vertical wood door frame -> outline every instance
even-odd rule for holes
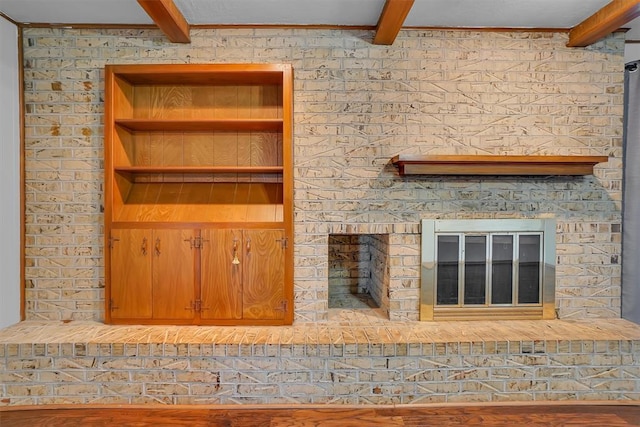
[[[26,295],[25,291],[26,283],[25,275],[26,271],[25,264],[26,225],[25,224],[26,206],[25,187],[26,183],[25,176],[25,115],[24,92],[23,38],[23,30],[22,26],[18,26],[18,59],[19,85],[18,92],[19,90],[20,144],[20,214],[20,317],[21,321],[26,320]]]
[[[293,173],[294,167],[293,144],[293,133],[294,107],[293,102],[294,72],[291,65],[288,65],[283,68],[283,118],[284,122],[282,139],[283,141],[283,216],[287,245],[285,249],[284,273],[284,298],[290,301],[290,307],[288,307],[284,315],[284,324],[292,324],[294,317],[294,307],[295,303],[294,292],[294,219],[293,215],[294,195],[294,178]]]

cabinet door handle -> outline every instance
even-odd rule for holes
[[[246,249],[248,255],[251,251],[251,240],[249,237],[247,240]]]
[[[157,256],[159,256],[161,253],[161,242],[159,238],[157,238],[155,244],[155,251]]]
[[[193,249],[194,247],[194,239],[191,237],[187,239],[184,239],[185,242],[189,242],[190,246],[190,249]],[[196,248],[197,246],[197,240],[196,242]]]
[[[234,239],[233,243],[233,258],[232,263],[233,265],[237,265],[241,263],[240,262],[238,258],[238,245],[237,240]]]
[[[147,255],[148,243],[147,239],[145,236],[142,241],[141,248],[140,247],[142,256],[146,256]]]

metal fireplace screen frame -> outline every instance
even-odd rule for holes
[[[420,320],[427,321],[436,320],[511,319],[555,319],[555,239],[556,221],[552,219],[489,219],[435,220],[423,219],[422,224],[421,283]],[[534,298],[518,297],[520,279],[531,279],[518,273],[524,264],[519,258],[523,251],[518,250],[520,238],[539,235],[540,241],[538,265],[531,273],[533,277],[538,276],[538,295]],[[507,260],[511,265],[508,282],[511,290],[511,302],[500,301],[496,303],[492,299],[498,299],[497,294],[492,294],[492,279],[499,261],[493,255],[493,239],[512,239],[513,255]],[[443,241],[449,239],[455,246],[454,259],[438,258],[439,237]],[[466,254],[465,246],[469,248],[474,244],[479,248],[485,247],[481,257]],[[474,269],[480,284],[465,280],[465,275],[470,275]],[[444,291],[451,292],[448,296],[443,295]],[[451,282],[449,286],[442,284],[447,281]]]

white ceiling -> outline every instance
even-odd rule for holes
[[[607,4],[611,0],[416,0],[405,21],[405,27],[497,27],[520,28],[571,28],[585,19]],[[375,26],[386,0],[174,0],[176,5],[191,25],[222,24],[252,24],[366,26]],[[0,0],[0,12],[19,23],[43,24],[152,24],[152,21],[135,0]],[[626,26],[633,28],[627,35],[627,39],[640,39],[640,25],[635,25],[637,20]]]

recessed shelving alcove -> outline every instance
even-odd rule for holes
[[[116,324],[231,325],[280,325],[293,323],[293,185],[292,166],[293,70],[289,64],[137,64],[105,66],[105,322]]]
[[[495,155],[396,155],[391,160],[401,176],[410,175],[501,175],[510,176],[519,175],[523,176],[530,175],[560,175],[571,176],[592,174],[594,166],[599,163],[607,162],[608,156],[555,156]]]

